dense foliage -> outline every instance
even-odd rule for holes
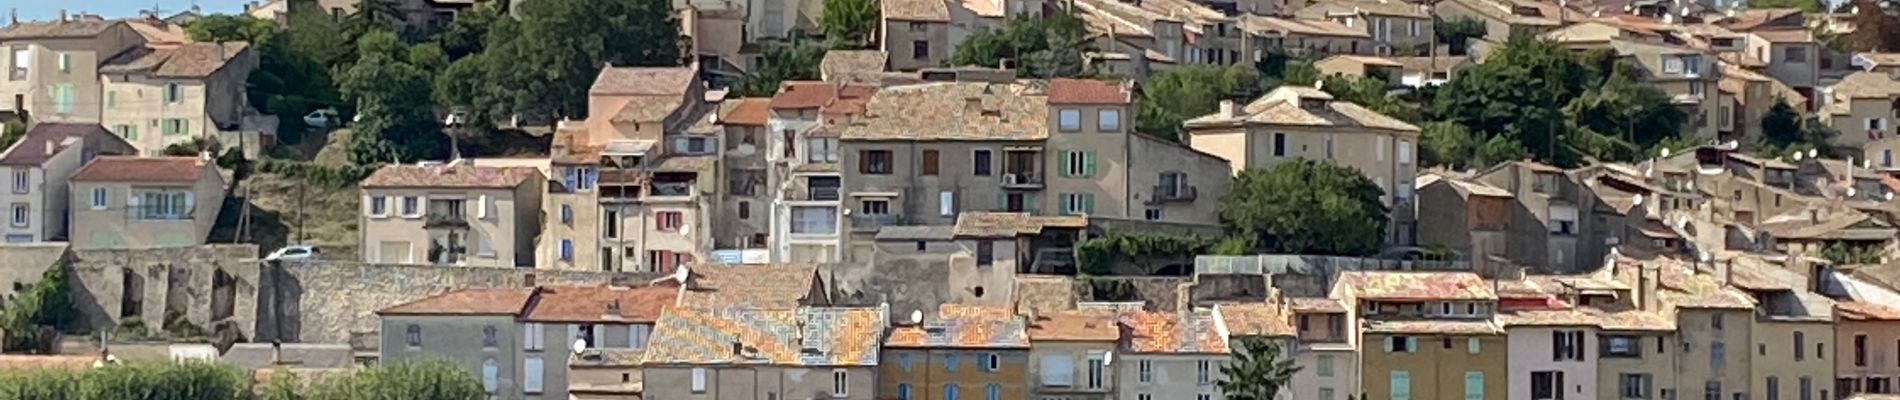
[[[1272,400],[1289,387],[1291,379],[1301,369],[1289,355],[1293,353],[1277,342],[1258,337],[1248,336],[1239,339],[1241,346],[1234,354],[1234,359],[1220,367],[1223,376],[1216,382],[1226,399],[1234,400]]]
[[[684,59],[684,42],[667,0],[540,0],[521,3],[521,18],[495,18],[484,34],[479,52],[456,60],[435,82],[435,87],[444,93],[436,99],[448,105],[469,107],[472,119],[479,123],[520,115],[579,119],[587,116],[587,92],[603,66],[678,66]],[[450,54],[467,50],[465,44],[451,50]]]
[[[1118,261],[1141,262],[1147,260],[1162,260],[1191,258],[1196,255],[1212,254],[1229,255],[1244,254],[1252,248],[1246,237],[1234,237],[1225,239],[1188,236],[1129,234],[1110,234],[1088,240],[1076,246],[1075,255],[1079,272],[1086,275],[1111,275],[1114,263]]]
[[[1085,22],[1079,16],[1064,12],[1058,12],[1045,16],[1024,15],[1011,20],[1001,29],[975,33],[957,46],[950,60],[951,66],[969,66],[998,67],[1006,60],[1012,60],[1020,76],[1038,78],[1077,77],[1085,74],[1083,55],[1093,50]]]
[[[1486,24],[1481,20],[1470,17],[1462,17],[1444,20],[1434,27],[1434,32],[1439,43],[1448,46],[1452,55],[1464,55],[1469,49],[1471,38],[1483,38],[1486,33]]]
[[[788,81],[813,80],[820,79],[819,66],[826,52],[825,48],[804,40],[794,40],[788,43],[784,43],[768,45],[761,65],[745,77],[734,90],[733,95],[741,97],[770,97],[777,93],[781,83]]]
[[[1489,56],[1485,62],[1460,74],[1439,90],[1433,106],[1437,119],[1463,126],[1469,137],[1439,136],[1464,140],[1426,144],[1438,150],[1439,162],[1469,165],[1478,163],[1450,158],[1456,155],[1514,153],[1518,149],[1542,161],[1563,166],[1577,165],[1586,158],[1614,161],[1634,160],[1651,153],[1656,147],[1679,146],[1684,136],[1681,131],[1688,116],[1674,104],[1671,97],[1649,82],[1649,77],[1637,66],[1605,49],[1578,54],[1552,43],[1518,37]],[[1516,149],[1495,141],[1499,138],[1517,143]]]
[[[1257,238],[1256,246],[1265,251],[1281,253],[1360,256],[1376,253],[1383,246],[1387,210],[1381,199],[1385,192],[1354,168],[1300,158],[1265,169],[1245,169],[1235,178],[1228,193],[1221,198],[1221,217],[1236,231]]]
[[[40,333],[46,330],[69,327],[76,312],[69,294],[69,272],[64,264],[53,266],[43,273],[40,281],[34,284],[30,290],[6,303],[4,313],[0,313],[0,330],[5,333],[4,344],[0,349],[11,352],[48,350]]]
[[[474,400],[486,397],[479,381],[467,371],[455,365],[444,362],[381,365],[334,378],[306,382],[284,370],[273,371],[271,380],[255,391],[249,374],[228,366],[211,363],[154,363],[121,364],[75,371],[55,370],[0,374],[0,400],[343,400],[376,399],[431,400]]]
[[[1879,5],[1887,2],[1872,0],[1850,0],[1854,7],[1854,14],[1849,21],[1855,30],[1846,36],[1846,45],[1852,52],[1900,52],[1900,15],[1900,7],[1892,8],[1884,8]]]
[[[351,160],[357,164],[370,164],[382,162],[409,162],[428,159],[439,159],[447,154],[447,141],[433,111],[431,100],[430,72],[417,64],[429,64],[439,52],[412,52],[411,47],[389,32],[380,30],[368,33],[357,41],[359,59],[339,80],[344,98],[354,104],[360,118],[355,124],[349,145]],[[422,56],[422,60],[411,59],[412,54]]]
[[[833,48],[865,48],[871,45],[880,20],[881,11],[879,1],[875,0],[824,0],[825,7],[820,22],[822,31],[831,42]]]
[[[1770,108],[1760,121],[1761,135],[1756,139],[1755,148],[1758,153],[1773,156],[1784,156],[1815,151],[1820,155],[1833,156],[1834,148],[1828,143],[1839,133],[1812,117],[1804,117],[1783,99],[1778,99],[1777,103]]]
[[[184,28],[191,40],[201,42],[235,42],[240,41],[255,44],[267,42],[270,37],[279,30],[274,22],[245,15],[207,15],[192,22]]]
[[[1158,73],[1151,77],[1142,88],[1136,125],[1138,132],[1165,139],[1177,139],[1180,134],[1179,130],[1183,121],[1216,112],[1221,100],[1230,100],[1244,104],[1258,94],[1259,71],[1245,66],[1231,66],[1189,65]]]

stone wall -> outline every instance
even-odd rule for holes
[[[252,338],[256,307],[258,248],[253,245],[204,245],[198,246],[160,248],[72,250],[67,256],[72,298],[79,315],[77,331],[106,331],[135,320],[156,332],[174,320],[232,339]]]
[[[18,296],[22,295],[40,280],[47,268],[54,265],[66,257],[67,245],[63,243],[35,243],[31,244],[18,244],[0,245],[0,269],[0,307],[10,303]]]
[[[323,261],[319,262],[285,262],[266,265],[262,286],[268,289],[257,293],[257,341],[282,340],[286,342],[325,343],[349,343],[360,348],[373,347],[377,340],[378,326],[377,310],[461,288],[519,287],[534,285],[600,285],[614,282],[643,283],[660,275],[596,271],[542,270],[495,267],[470,267],[370,264],[353,262]]]

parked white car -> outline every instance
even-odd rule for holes
[[[313,111],[307,115],[303,116],[303,120],[306,125],[314,127],[331,127],[341,122],[340,116],[337,110],[333,108],[325,108]]]
[[[319,259],[319,250],[313,246],[301,245],[291,245],[280,249],[272,253],[265,258],[266,261],[311,261]]]

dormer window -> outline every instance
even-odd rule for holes
[[[1326,99],[1314,98],[1300,98],[1300,107],[1308,109],[1318,109],[1326,107],[1328,102]]]

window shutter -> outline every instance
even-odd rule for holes
[[[1090,193],[1086,193],[1081,195],[1084,202],[1082,208],[1084,213],[1093,215],[1095,211],[1094,204],[1094,195]]]
[[[579,334],[579,325],[575,324],[566,324],[567,334],[560,343],[560,344],[564,346],[572,344],[572,340],[576,339]]]
[[[1566,351],[1563,345],[1563,340],[1566,333],[1560,332],[1555,332],[1551,335],[1552,343],[1552,348],[1553,360],[1562,360],[1566,352]]]
[[[1483,400],[1484,396],[1483,394],[1484,378],[1482,372],[1467,372],[1465,379],[1465,400]]]
[[[993,209],[996,211],[1007,211],[1008,203],[1007,193],[1002,192],[998,192],[997,195],[995,205]]]
[[[1060,197],[1060,213],[1066,215],[1071,214],[1073,209],[1073,196],[1065,194]]]
[[[1094,177],[1096,168],[1095,157],[1095,152],[1083,152],[1083,177],[1087,178]]]
[[[1405,371],[1392,371],[1390,376],[1391,400],[1410,400],[1410,386],[1409,373]]]
[[[478,219],[485,219],[489,218],[490,212],[490,197],[485,194],[478,197],[476,214]]]

